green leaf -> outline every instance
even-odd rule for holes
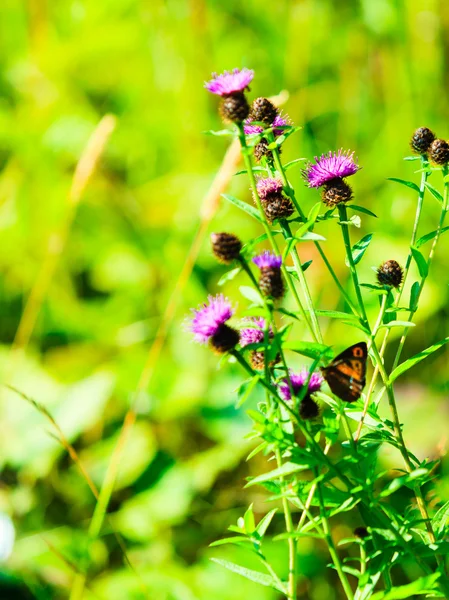
[[[255,530],[255,526],[256,528],[255,522],[254,515],[252,507],[253,505],[251,504],[245,513],[243,519],[244,517],[245,530],[248,535],[251,535]]]
[[[332,358],[333,354],[331,348],[325,345],[313,342],[291,341],[283,344],[283,348],[287,349],[302,355],[313,359],[326,358]]]
[[[401,375],[415,365],[423,360],[434,352],[438,350],[442,347],[449,342],[449,337],[447,337],[433,345],[400,364],[390,375],[389,382],[391,383],[397,379]]]
[[[415,245],[416,248],[419,248],[424,244],[429,241],[434,239],[438,233],[440,235],[445,232],[449,230],[449,226],[447,226],[443,228],[442,229],[433,231],[425,235],[418,239]]]
[[[421,160],[421,157],[419,156],[408,156],[403,158],[404,161],[417,161]]]
[[[307,160],[306,158],[298,158],[291,161],[290,161],[284,165],[284,170],[286,171],[301,162],[303,162]]]
[[[367,208],[352,204],[348,204],[348,208],[354,210],[354,211],[363,213],[373,217],[378,218],[376,214],[369,210]]]
[[[326,241],[326,238],[314,232],[309,231],[302,235],[299,239],[299,241]]]
[[[416,248],[412,246],[411,249],[412,256],[416,263],[417,264],[419,273],[422,278],[427,277],[428,271],[428,265],[426,260],[420,251],[416,249]]]
[[[367,234],[352,247],[352,255],[354,264],[358,264],[362,258],[368,247],[372,239],[373,234]],[[349,266],[349,262],[346,257],[345,262],[348,267]]]
[[[336,319],[346,319],[344,320],[353,319],[358,319],[358,317],[352,313],[348,313],[340,311],[330,310],[322,310],[320,309],[315,311],[316,315],[319,316]]]
[[[434,574],[421,577],[411,583],[406,585],[393,587],[388,591],[381,591],[374,594],[371,598],[371,600],[400,600],[409,599],[417,595],[423,595],[429,593],[435,589],[435,585],[438,579],[441,575],[441,573],[434,573]]]
[[[402,487],[418,479],[421,479],[426,476],[429,472],[427,469],[419,468],[405,475],[398,477],[394,479],[384,488],[380,494],[380,497],[386,497],[392,494]]]
[[[257,209],[251,205],[236,198],[230,195],[226,194],[222,194],[222,197],[242,210],[263,224],[264,220],[263,218],[259,213]]]
[[[415,327],[415,323],[408,321],[394,320],[382,325],[381,328],[404,327]]]
[[[414,282],[411,288],[410,297],[410,304],[409,308],[411,312],[415,312],[417,310],[418,306],[418,299],[420,291],[420,283],[418,282]]]
[[[312,208],[309,212],[309,213],[307,217],[307,221],[312,224],[316,221],[319,215],[319,213],[321,209],[322,203],[318,201]]]
[[[449,518],[449,501],[447,501],[437,512],[434,516],[432,520],[432,528],[436,533],[439,538],[444,531]]]
[[[261,296],[258,291],[253,288],[249,286],[240,286],[239,290],[243,296],[255,304],[259,306],[263,306],[264,302]]]
[[[240,408],[244,404],[249,397],[260,379],[260,375],[256,374],[250,381],[245,382],[239,387],[238,394],[238,401],[235,407]]]
[[[223,130],[216,131],[212,130],[208,130],[203,132],[204,135],[221,136],[235,136],[235,132],[229,129],[225,129]]]
[[[253,166],[252,169],[253,172],[266,172],[266,169],[263,167]],[[243,169],[235,173],[234,176],[236,176],[249,173],[247,169]]]
[[[256,531],[261,538],[264,536],[273,518],[277,511],[276,507],[275,509],[273,509],[262,518],[259,522],[256,528]]]
[[[413,182],[404,180],[397,178],[387,178],[388,181],[392,181],[403,185],[410,188],[419,193],[420,191],[419,187]]]
[[[441,193],[428,182],[426,182],[425,185],[426,189],[441,203],[443,202],[443,197]]]
[[[307,261],[301,265],[302,271],[304,272],[310,267],[313,262],[313,260],[308,260],[310,261]]]
[[[310,468],[311,464],[297,464],[290,462],[285,462],[282,466],[275,469],[269,472],[253,478],[247,483],[245,487],[250,487],[257,484],[278,479],[285,476],[290,475],[297,472],[303,471]],[[307,459],[312,461],[316,465],[316,461],[311,456]]]
[[[223,285],[229,281],[233,280],[239,273],[242,270],[240,266],[239,266],[227,272],[220,278],[218,282],[218,286],[222,286]]]
[[[257,583],[266,587],[271,587],[283,593],[285,591],[280,587],[272,576],[261,573],[260,572],[248,569],[234,563],[221,559],[215,558],[210,559],[217,564],[256,583]]]
[[[248,544],[252,545],[254,543],[246,537],[240,536],[233,536],[214,541],[208,546],[213,547],[229,544],[239,545],[243,546]]]

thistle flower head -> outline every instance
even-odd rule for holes
[[[254,317],[246,319],[248,326],[241,329],[240,332],[240,345],[244,347],[250,344],[259,343],[263,342],[265,333],[266,323],[265,319],[260,317]],[[273,334],[271,326],[268,333],[271,338]]]
[[[295,395],[299,394],[309,378],[309,371],[305,369],[298,373],[290,372],[290,381]],[[307,392],[308,394],[319,391],[324,380],[320,373],[314,372],[310,377]],[[278,386],[281,397],[286,401],[291,400],[291,392],[288,379],[283,379]]]
[[[289,125],[289,121],[288,117],[278,114],[274,119],[271,125],[273,128],[273,132],[276,137],[280,136],[284,131],[283,127]],[[245,120],[244,127],[244,133],[247,135],[255,134],[259,134],[263,133],[264,129],[263,125],[258,125],[252,124],[252,120],[251,116]]]
[[[315,157],[315,164],[309,164],[302,172],[303,176],[306,180],[310,188],[317,188],[322,186],[327,182],[333,179],[344,178],[353,175],[361,168],[356,162],[354,158],[354,152],[349,151],[344,151],[341,149],[336,152],[330,152],[319,157]]]
[[[193,316],[190,322],[190,330],[194,335],[195,341],[206,344],[232,316],[235,312],[229,300],[221,294],[214,296],[208,296],[208,302],[201,305],[197,309],[193,309]]]
[[[274,254],[269,251],[264,251],[264,252],[256,256],[252,259],[253,263],[260,269],[279,269],[282,264],[282,257]]]
[[[221,96],[226,96],[242,92],[248,87],[254,76],[254,71],[246,68],[240,69],[236,68],[231,71],[226,71],[219,75],[215,73],[212,74],[212,78],[209,82],[205,82],[205,88],[212,93]]]
[[[263,200],[270,196],[275,195],[281,193],[283,188],[283,184],[280,179],[276,178],[266,177],[268,178],[259,178],[256,185],[258,194],[261,200]]]

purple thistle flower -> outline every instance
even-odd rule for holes
[[[293,390],[297,396],[309,378],[309,371],[305,369],[299,373],[290,372],[290,379]],[[319,391],[324,380],[320,373],[314,372],[310,377],[307,394]],[[283,379],[278,386],[281,397],[286,401],[291,400],[291,393],[288,379]]]
[[[275,137],[282,135],[284,131],[284,129],[276,129],[277,127],[281,128],[286,126],[290,124],[288,117],[278,114],[273,121],[272,126],[274,128],[273,132],[274,132]]]
[[[206,344],[212,336],[216,335],[222,325],[231,318],[235,311],[232,307],[230,301],[221,294],[214,296],[208,296],[208,302],[201,305],[196,309],[192,309],[193,313],[193,317],[190,323],[190,330],[194,335],[195,341]]]
[[[349,151],[344,151],[341,149],[336,152],[330,152],[319,157],[315,157],[316,164],[309,164],[302,172],[303,176],[307,181],[310,188],[317,188],[322,186],[327,182],[333,179],[344,178],[353,175],[361,168],[354,159],[354,152]]]
[[[283,189],[283,184],[281,180],[277,178],[267,177],[269,178],[259,178],[256,185],[258,194],[261,199],[265,199],[270,196],[279,194]]]
[[[274,254],[269,251],[264,251],[264,252],[254,257],[251,261],[260,269],[273,269],[271,268],[279,269],[282,264],[282,257]]]
[[[205,83],[204,87],[212,93],[221,96],[226,96],[241,92],[242,92],[248,87],[254,76],[254,71],[246,68],[240,69],[236,68],[231,71],[226,71],[219,75],[213,72],[211,81]]]
[[[252,125],[251,123],[251,119],[247,118],[244,123],[244,133],[247,135],[255,134],[259,134],[263,132],[264,130],[263,126],[257,125]]]
[[[264,318],[258,317],[245,319],[249,326],[241,329],[240,332],[240,345],[244,347],[250,344],[259,343],[264,342],[264,334],[266,326],[266,322]],[[272,328],[270,326],[269,333],[269,337],[273,336]]]

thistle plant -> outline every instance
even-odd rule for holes
[[[306,185],[321,191],[320,201],[311,208],[298,196],[286,175],[301,159],[284,164],[281,159],[282,146],[298,129],[266,97],[249,102],[247,95],[254,71],[237,69],[214,77],[205,87],[222,98],[220,113],[230,128],[219,133],[239,140],[254,204],[224,194],[225,199],[254,218],[262,229],[255,240],[240,240],[236,232],[214,233],[211,238],[213,252],[217,259],[233,268],[231,276],[245,278],[239,315],[224,294],[217,295],[194,311],[189,326],[196,340],[222,355],[222,366],[231,361],[241,366],[243,380],[237,395],[241,405],[260,389],[258,409],[248,411],[254,425],[251,437],[257,442],[250,456],[262,453],[266,458],[266,471],[247,481],[247,486],[264,486],[273,505],[257,520],[252,505],[229,530],[235,535],[218,540],[214,545],[235,544],[254,554],[261,567],[258,571],[219,558],[215,560],[225,568],[275,590],[289,600],[298,599],[298,548],[307,537],[327,548],[330,567],[338,577],[342,596],[351,599],[409,598],[421,595],[449,598],[449,581],[447,569],[449,503],[438,498],[434,482],[440,459],[417,459],[402,427],[399,410],[403,398],[396,394],[396,381],[410,369],[449,342],[448,336],[402,362],[402,355],[441,236],[449,228],[444,222],[449,206],[449,144],[424,127],[417,129],[410,142],[414,155],[407,158],[421,182],[390,179],[417,194],[416,214],[407,256],[386,257],[369,282],[361,282],[358,267],[373,238],[371,233],[355,243],[351,240],[361,218],[377,216],[365,207],[354,204],[354,192],[347,178],[364,175],[353,150],[327,150],[306,165],[302,172]],[[341,310],[323,310],[317,306],[307,279],[314,266],[303,262],[298,249],[300,242],[313,243],[334,284]],[[350,281],[341,280],[329,259],[319,229],[325,220],[339,228]],[[322,324],[336,318],[360,339],[351,348],[343,349],[338,339],[325,339]],[[288,564],[277,571],[264,550],[275,522],[277,543],[288,545]],[[440,217],[433,231],[418,237],[426,195],[440,203]],[[378,458],[381,447],[390,446],[398,466],[385,472]],[[368,293],[379,297],[379,309],[375,316],[367,308]],[[342,522],[353,532],[343,540],[337,531]],[[294,354],[303,356],[302,370],[292,367]],[[395,327],[402,331],[398,341],[389,337]],[[394,359],[385,359],[385,350],[390,343]],[[409,286],[409,279],[416,270],[419,278]]]

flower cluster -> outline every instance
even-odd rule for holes
[[[322,195],[322,199],[325,204],[331,208],[342,202],[347,202],[352,199],[352,189],[344,179],[357,173],[360,167],[354,159],[354,152],[340,150],[336,152],[330,152],[319,157],[315,157],[315,163],[310,163],[302,172],[304,178],[310,188],[319,188],[323,187]]]
[[[205,88],[212,93],[221,97],[222,99],[220,110],[222,116],[225,121],[240,123],[245,120],[248,116],[250,109],[244,93],[254,77],[254,71],[245,68],[241,69],[236,68],[232,71],[226,71],[219,75],[214,73],[211,80],[205,83]]]

